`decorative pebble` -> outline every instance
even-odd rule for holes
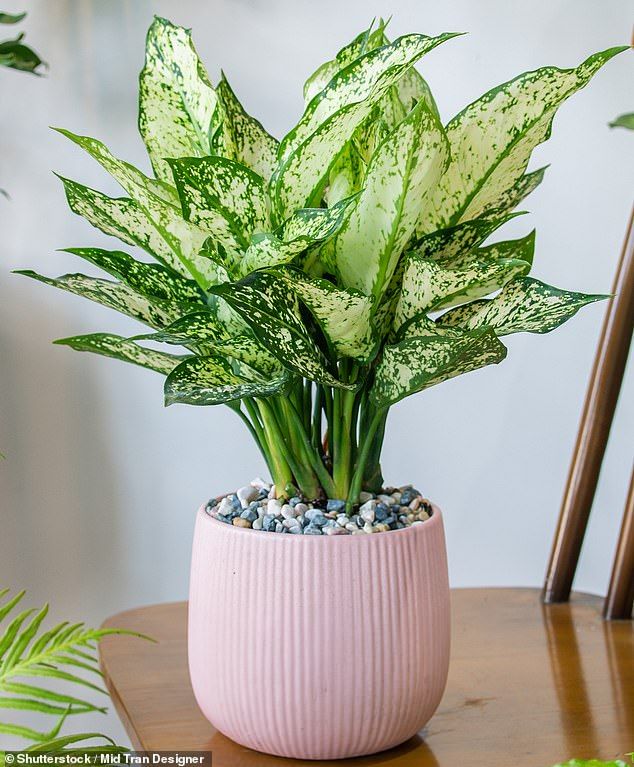
[[[321,499],[309,500],[301,497],[295,487],[287,486],[284,493],[292,496],[287,500],[277,498],[275,487],[258,478],[221,499],[210,499],[205,508],[207,513],[221,522],[238,527],[282,534],[327,535],[363,535],[382,532],[402,530],[414,525],[424,524],[432,515],[432,505],[411,485],[398,488],[387,488],[377,495],[365,491],[359,494],[360,504],[349,516],[346,512],[346,501],[339,499]]]
[[[246,509],[252,501],[253,501],[257,498],[259,494],[259,490],[252,485],[248,485],[241,488],[236,492],[237,497],[240,502],[243,509]]]

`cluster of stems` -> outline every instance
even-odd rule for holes
[[[388,409],[375,408],[368,396],[368,385],[360,378],[361,369],[349,360],[339,363],[340,380],[356,386],[352,389],[337,388],[315,383],[296,376],[283,394],[266,398],[245,398],[233,408],[246,424],[266,461],[279,498],[286,498],[299,492],[307,499],[329,498],[345,500],[348,513],[352,512],[362,490],[379,491],[383,482],[380,465],[380,457]]]

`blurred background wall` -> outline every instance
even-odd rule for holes
[[[10,191],[11,201],[0,200],[0,449],[7,458],[0,463],[0,584],[27,589],[34,604],[51,600],[55,615],[97,623],[111,613],[136,605],[186,597],[193,514],[200,502],[266,471],[238,419],[226,408],[162,407],[162,377],[121,363],[52,346],[53,338],[102,330],[126,333],[139,326],[101,307],[10,274],[10,269],[30,267],[49,275],[89,270],[89,266],[55,249],[81,245],[117,246],[68,210],[54,170],[115,195],[118,189],[85,154],[48,128],[56,125],[103,139],[116,154],[146,169],[148,165],[136,128],[137,75],[142,63],[145,30],[155,12],[194,29],[196,45],[214,81],[222,66],[244,104],[275,135],[282,136],[301,114],[301,85],[308,74],[378,15],[392,16],[391,34],[453,30],[470,32],[427,56],[421,65],[446,119],[486,90],[522,71],[548,64],[572,67],[592,52],[628,41],[632,18],[627,0],[542,0],[526,3],[497,0],[426,2],[414,0],[212,0],[54,0],[7,0],[5,11],[28,10],[27,38],[51,65],[45,79],[0,71],[0,185]],[[390,483],[413,482],[445,510],[452,586],[541,584],[590,368],[605,306],[597,303],[550,336],[510,336],[507,362],[454,380],[398,405],[391,414],[383,468]],[[535,152],[532,168],[552,163],[544,183],[524,205],[532,214],[506,227],[511,237],[538,227],[535,274],[554,285],[590,292],[609,292],[632,198],[634,135],[606,127],[611,118],[632,108],[632,59],[624,54],[601,70],[589,87],[564,106],[555,121],[553,139]],[[634,409],[631,369],[625,382],[576,583],[576,588],[604,594],[630,472]],[[121,734],[114,716],[101,729]]]

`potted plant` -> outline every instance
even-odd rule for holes
[[[165,374],[165,404],[228,405],[243,421],[262,452],[273,481],[257,480],[202,507],[197,514],[191,580],[189,640],[191,680],[202,710],[218,729],[243,744],[271,753],[306,758],[334,758],[371,753],[405,741],[424,725],[438,705],[446,680],[449,645],[449,593],[441,513],[413,487],[385,487],[379,460],[389,408],[401,399],[453,377],[503,360],[507,353],[500,337],[514,332],[548,332],[600,297],[560,290],[530,277],[535,235],[482,245],[544,177],[544,169],[526,173],[532,148],[548,138],[556,109],[622,47],[595,54],[575,69],[546,68],[524,74],[482,96],[443,127],[431,91],[413,64],[452,35],[405,35],[390,43],[383,22],[363,32],[309,78],[304,88],[306,107],[299,123],[279,142],[244,110],[224,76],[214,89],[195,51],[189,32],[158,17],[150,27],[140,86],[139,126],[155,172],[152,178],[114,156],[100,141],[62,131],[112,173],[129,196],[113,199],[68,179],[62,179],[71,209],[104,232],[148,252],[158,263],[139,261],[126,252],[87,247],[68,249],[113,276],[113,281],[73,274],[53,279],[27,271],[27,275],[119,310],[150,327],[151,332],[128,338],[103,333],[65,338],[58,343],[127,361]],[[185,348],[185,355],[158,351],[144,343],[159,342]]]

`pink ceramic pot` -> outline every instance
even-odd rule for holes
[[[201,507],[196,519],[189,603],[189,664],[194,693],[203,713],[218,730],[238,743],[269,754],[306,759],[333,759],[374,753],[398,745],[418,733],[435,711],[443,694],[448,670],[450,625],[447,564],[442,517],[437,507],[429,521],[409,528],[370,535],[320,536],[283,535],[234,527],[213,519]]]

